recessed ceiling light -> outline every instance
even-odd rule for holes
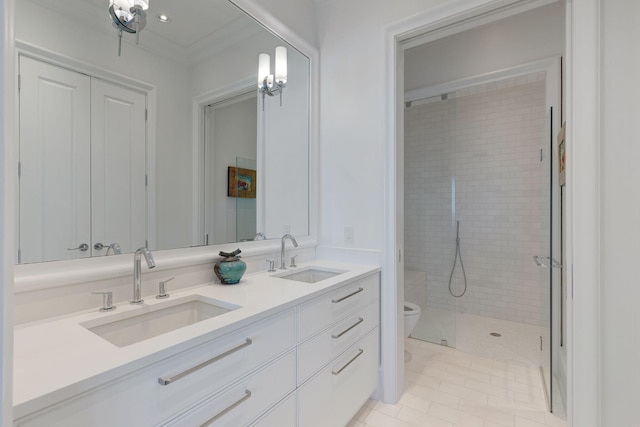
[[[165,14],[158,14],[157,17],[158,20],[163,23],[167,23],[171,22],[171,19]]]

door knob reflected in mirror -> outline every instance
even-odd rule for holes
[[[67,248],[68,251],[75,250],[86,251],[89,249],[89,245],[85,243],[81,244],[80,243],[79,247],[75,248]]]

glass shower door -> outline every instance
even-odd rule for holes
[[[406,249],[405,266],[405,299],[409,302],[419,305],[422,311],[420,319],[411,336],[418,339],[452,347],[456,346],[456,299],[449,293],[449,280],[455,252],[455,234],[456,202],[455,198],[456,174],[455,156],[456,144],[456,99],[439,97],[414,102],[405,111],[406,128],[405,145],[405,245]]]
[[[553,135],[557,131],[552,127],[553,108],[550,108],[547,116],[545,142],[544,147],[541,151],[541,161],[543,181],[541,199],[541,215],[540,232],[542,237],[538,255],[534,255],[534,260],[540,272],[541,290],[541,300],[544,322],[540,339],[540,368],[543,379],[543,384],[549,406],[554,411],[554,396],[558,394],[557,386],[554,382],[555,370],[553,353],[556,349],[554,347],[558,341],[555,335],[560,331],[556,329],[558,312],[554,308],[557,299],[557,291],[560,284],[560,276],[562,266],[560,262],[559,246],[560,230],[559,232],[560,213],[558,171],[553,165],[557,165],[557,154],[555,148],[555,139]]]

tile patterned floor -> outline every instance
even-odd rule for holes
[[[523,361],[496,360],[468,354],[458,350],[408,338],[405,348],[412,356],[405,366],[405,392],[397,404],[391,405],[369,400],[346,427],[566,427],[565,421],[547,412],[538,369]]]

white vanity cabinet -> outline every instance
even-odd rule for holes
[[[330,289],[325,291],[321,285],[309,288],[316,295],[291,298],[286,306],[272,305],[273,312],[267,317],[261,315],[257,321],[180,352],[168,353],[161,361],[156,358],[145,365],[143,358],[133,359],[117,368],[102,371],[48,394],[42,393],[40,400],[34,399],[18,406],[19,417],[14,422],[14,427],[61,427],[144,426],[186,427],[202,425],[240,427],[343,427],[376,389],[379,372],[379,355],[380,281],[378,272],[372,269],[327,285]],[[113,349],[112,357],[124,357],[126,350],[142,350],[145,341],[117,350]],[[292,283],[283,279],[284,290],[290,292]],[[82,330],[81,336],[88,339],[86,330]],[[67,365],[65,372],[73,365]]]
[[[379,347],[378,328],[376,328],[330,363],[316,375],[298,389],[298,426],[303,427],[341,427],[346,425],[375,390],[377,385],[379,361]]]
[[[161,425],[163,427],[203,426],[245,426],[250,422],[275,404],[285,396],[292,393],[295,389],[295,358],[295,351],[291,350],[287,354],[250,376],[241,380],[222,391],[197,403]],[[284,415],[293,418],[296,410]],[[273,424],[273,426],[283,427],[287,424]]]
[[[298,404],[298,426],[303,427],[344,426],[376,389],[379,369],[379,275],[375,274],[340,288],[300,306],[298,313],[298,388],[297,392]]]
[[[225,410],[233,399],[237,390],[220,391],[237,382],[251,392],[253,396],[245,402],[255,413],[247,422],[261,414],[260,409],[264,410],[295,389],[295,325],[294,310],[290,309],[193,348],[66,400],[54,406],[16,420],[15,425],[20,427],[41,426],[53,427],[84,426],[134,426],[138,427],[156,425],[192,409],[200,417],[204,411],[209,414],[206,420]],[[287,352],[288,356],[271,363],[275,358]],[[264,378],[264,371],[275,377],[270,380]],[[273,379],[281,382],[271,391]],[[261,392],[253,394],[252,387],[258,387]],[[265,401],[264,394],[270,395]]]

